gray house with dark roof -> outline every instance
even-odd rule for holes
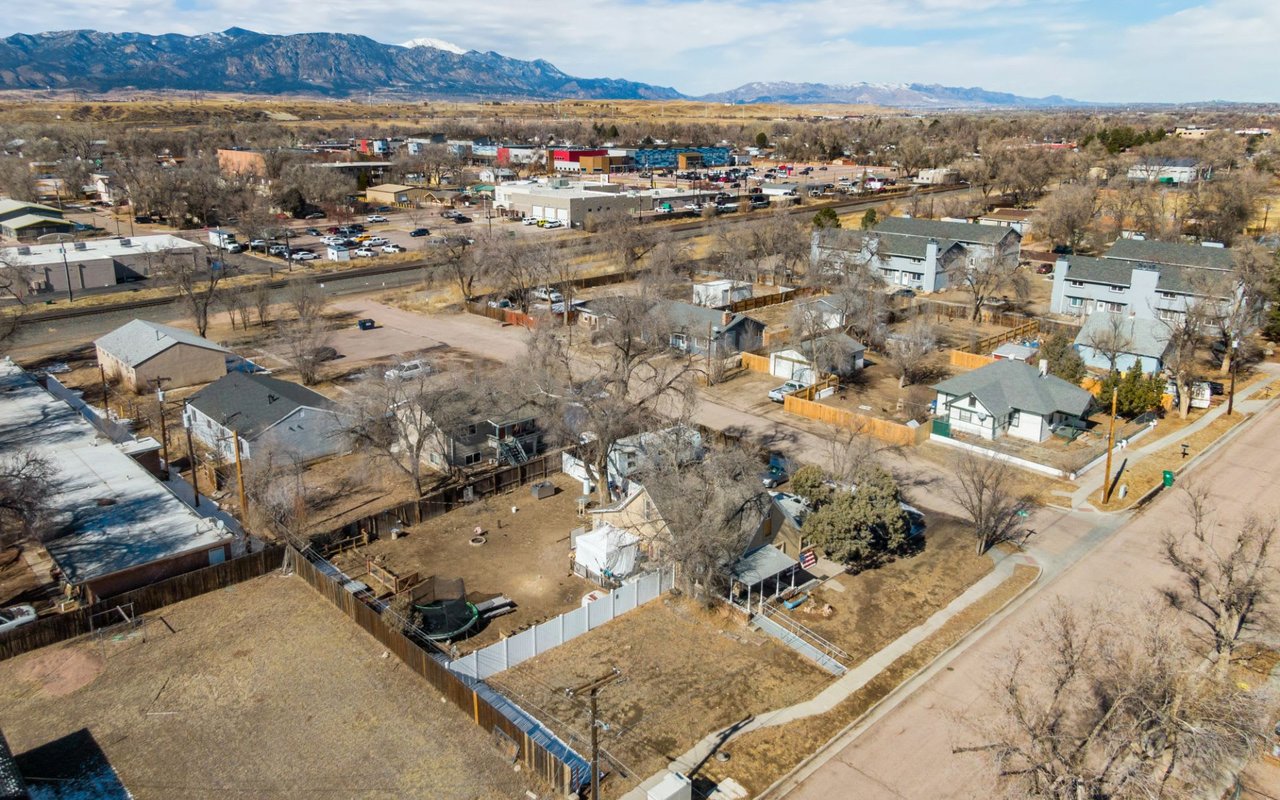
[[[952,431],[992,439],[1005,435],[1036,442],[1045,441],[1060,425],[1079,427],[1094,399],[1088,391],[1021,361],[999,360],[976,370],[958,375],[931,387],[937,392],[935,414],[948,422]]]
[[[345,426],[340,410],[333,401],[301,385],[258,374],[231,372],[190,397],[187,408],[193,434],[227,461],[235,460],[235,435],[240,437],[241,459],[248,459],[269,449],[275,455],[288,457],[304,463],[346,452],[350,447],[343,433]]]
[[[890,285],[907,287],[926,292],[938,291],[947,288],[950,276],[958,270],[973,266],[981,259],[994,258],[1017,263],[1020,252],[1021,234],[1011,228],[956,222],[891,217],[884,220],[871,232],[828,229],[814,232],[811,247],[811,260],[814,265],[827,264],[829,268],[855,260],[873,267]]]
[[[1086,366],[1105,371],[1111,367],[1109,352],[1115,347],[1115,368],[1121,372],[1127,372],[1135,362],[1141,362],[1143,373],[1152,374],[1160,371],[1170,343],[1172,329],[1158,320],[1096,311],[1089,315],[1073,344]]]
[[[1224,301],[1235,291],[1232,253],[1220,247],[1142,240],[1120,239],[1101,258],[1075,255],[1060,257],[1055,265],[1051,312],[1069,315],[1088,315],[1098,310],[1127,314],[1139,318],[1172,321],[1186,313],[1187,308],[1199,301],[1211,300]]]
[[[737,352],[753,350],[761,346],[765,324],[743,314],[702,307],[680,302],[669,302],[655,307],[654,313],[664,314],[663,326],[668,332],[671,347],[690,353],[704,353],[713,348],[718,355],[727,356]]]

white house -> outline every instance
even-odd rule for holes
[[[975,370],[958,375],[931,387],[937,392],[935,413],[950,430],[991,440],[1004,435],[1036,442],[1044,441],[1060,426],[1082,427],[1082,419],[1090,409],[1093,398],[1088,391],[1047,373],[1047,363],[1042,361],[1040,370],[1019,360],[999,360]]]
[[[720,279],[693,285],[693,297],[692,301],[695,305],[715,308],[729,305],[738,301],[751,298],[753,294],[753,285],[747,282],[724,279]]]

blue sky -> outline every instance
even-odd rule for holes
[[[237,26],[274,34],[321,30],[363,34],[390,44],[425,36],[520,58],[543,58],[572,74],[589,77],[618,77],[672,86],[690,95],[722,90],[752,81],[919,83],[972,86],[1036,96],[1054,94],[1094,101],[1280,100],[1280,0],[654,0],[564,0],[540,5],[523,0],[488,0],[480,5],[428,0],[383,0],[376,4],[311,0],[283,0],[249,5],[240,0],[81,0],[72,4],[24,4],[8,9],[0,28],[2,34],[73,28],[200,33]]]

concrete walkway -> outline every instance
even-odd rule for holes
[[[1210,410],[1193,423],[1171,434],[1146,442],[1142,446],[1131,449],[1116,449],[1114,457],[1117,467],[1122,459],[1134,462],[1187,438],[1204,429],[1226,413],[1226,402]],[[1257,366],[1263,375],[1262,379],[1236,393],[1235,408],[1240,413],[1255,413],[1261,410],[1268,401],[1249,399],[1255,394],[1268,385],[1274,377],[1280,376],[1280,365],[1265,362]],[[1082,479],[1078,488],[1071,495],[1071,509],[1095,510],[1088,498],[1101,487],[1108,478],[1103,472],[1095,469]]]
[[[904,634],[831,683],[809,700],[761,714],[712,733],[671,763],[668,768],[652,776],[624,796],[621,800],[646,800],[646,790],[660,783],[669,770],[691,776],[721,748],[733,739],[747,732],[784,724],[830,711],[841,702],[862,688],[896,660],[910,651],[959,613],[990,593],[1012,575],[1016,564],[1039,566],[1037,559],[1029,553],[1023,552],[1001,558],[992,571],[922,623]]]

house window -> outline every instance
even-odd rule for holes
[[[1158,309],[1158,316],[1161,320],[1173,322],[1178,320],[1183,316],[1183,312],[1172,309]]]
[[[674,333],[670,337],[670,343],[671,347],[682,350],[687,350],[687,339],[684,334]]]
[[[1120,293],[1124,291],[1126,287],[1117,285],[1111,285],[1108,287],[1110,292],[1115,293]]]
[[[1075,308],[1080,308],[1083,304],[1083,298],[1079,297],[1068,297],[1067,299],[1069,307]]]
[[[1010,414],[1008,423],[1009,427],[1017,427],[1020,423],[1020,411],[1014,409]]]
[[[964,423],[972,423],[974,419],[974,415],[972,412],[965,410],[958,410],[956,413],[957,420]]]
[[[482,457],[480,453],[473,453],[466,455],[464,461],[465,465],[472,465],[480,463]]]
[[[1177,298],[1177,294],[1172,292],[1168,292],[1160,291],[1159,296],[1164,299],[1173,300]]]
[[[1104,302],[1100,304],[1106,310],[1113,313],[1119,313],[1123,312],[1125,308],[1125,304],[1112,302]]]
[[[969,407],[976,407],[976,396],[970,395],[967,399],[967,403]]]
[[[1078,288],[1082,287],[1085,285],[1084,281],[1076,280],[1069,280],[1068,282],[1070,286]]]

